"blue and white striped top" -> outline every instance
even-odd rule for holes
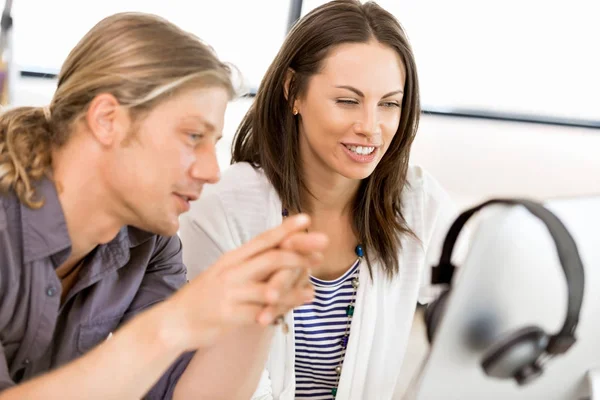
[[[333,281],[325,281],[310,277],[311,281],[315,288],[315,300],[311,303],[294,309],[296,395],[296,399],[328,400],[332,399],[332,388],[336,387],[337,377],[336,369],[345,352],[340,343],[346,331],[349,318],[346,313],[347,307],[351,302],[355,290],[352,284],[352,279],[358,276],[360,261],[359,258],[344,275]]]

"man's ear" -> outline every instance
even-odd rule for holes
[[[128,132],[130,121],[129,114],[125,108],[121,107],[120,102],[111,94],[107,93],[103,93],[96,96],[89,105],[85,118],[90,131],[95,138],[104,146],[110,146],[123,140]]]

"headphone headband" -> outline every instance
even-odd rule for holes
[[[579,316],[583,300],[584,290],[584,267],[578,252],[576,243],[560,219],[541,204],[534,201],[523,199],[492,199],[465,211],[456,219],[449,230],[444,242],[442,252],[438,266],[432,270],[431,284],[450,284],[456,268],[451,261],[453,249],[460,232],[471,216],[483,208],[493,204],[522,205],[532,214],[541,220],[547,228],[555,244],[560,262],[567,281],[568,295],[568,303],[567,312],[564,323],[560,331],[551,337],[546,350],[550,354],[560,354],[566,352],[575,341],[574,333],[579,320]]]

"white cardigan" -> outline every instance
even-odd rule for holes
[[[408,185],[402,194],[403,214],[409,226],[422,242],[406,236],[402,241],[398,275],[390,281],[377,264],[373,264],[373,281],[369,276],[366,264],[360,270],[360,286],[357,293],[356,308],[351,324],[351,332],[336,399],[399,399],[401,395],[397,383],[409,336],[417,302],[426,303],[433,299],[435,292],[428,284],[429,268],[437,263],[443,240],[448,228],[456,216],[455,209],[449,197],[432,177],[419,167],[411,166],[408,172]],[[218,184],[208,187],[189,212],[181,217],[180,235],[183,243],[183,256],[190,279],[212,264],[224,253],[241,245],[260,233],[282,223],[281,202],[276,192],[262,171],[256,170],[246,163],[238,163],[229,167]],[[253,398],[257,400],[294,400],[295,393],[293,312],[285,316],[291,331],[286,335],[276,329],[265,370]]]

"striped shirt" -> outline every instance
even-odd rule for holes
[[[344,275],[333,281],[325,281],[310,277],[311,281],[315,288],[315,300],[311,303],[294,309],[295,341],[295,349],[296,399],[328,400],[332,399],[332,388],[336,387],[337,377],[336,369],[343,357],[345,352],[340,343],[346,331],[349,318],[346,314],[347,307],[353,299],[355,289],[352,284],[352,279],[358,276],[360,259],[357,260]]]

